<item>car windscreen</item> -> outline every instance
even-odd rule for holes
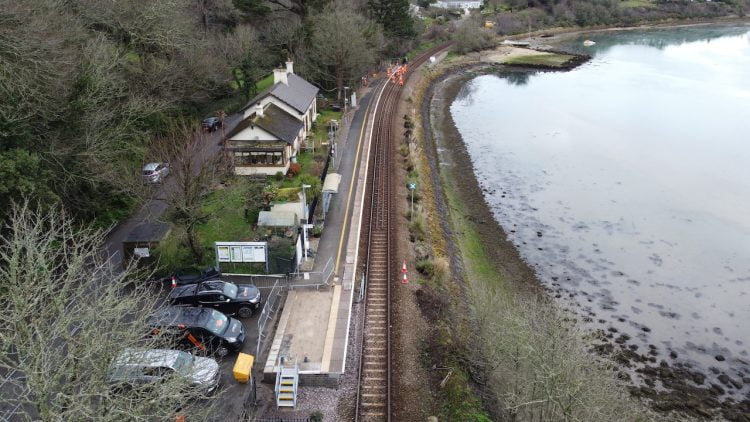
[[[193,357],[190,353],[180,352],[178,355],[176,360],[174,364],[174,370],[184,375],[188,374],[193,364]]]
[[[227,330],[229,323],[229,319],[225,315],[218,311],[213,310],[208,321],[207,320],[206,328],[214,334],[217,335],[221,335]]]
[[[225,283],[224,285],[223,292],[225,296],[232,299],[236,299],[238,291],[238,287],[235,284],[231,283]]]

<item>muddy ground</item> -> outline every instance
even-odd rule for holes
[[[471,206],[464,207],[467,212],[466,218],[474,224],[483,241],[494,246],[485,250],[497,267],[499,273],[515,287],[544,294],[542,285],[530,267],[523,260],[514,246],[507,238],[506,233],[495,220],[493,214],[485,202],[482,190],[474,177],[473,166],[462,139],[453,122],[449,108],[464,82],[478,74],[494,71],[492,66],[477,64],[452,69],[433,82],[422,105],[421,112],[433,182],[437,187],[440,183],[439,171],[447,172],[462,202]],[[744,374],[742,378],[732,378],[725,375],[719,378],[719,383],[706,383],[706,375],[681,362],[671,365],[664,360],[658,359],[654,350],[638,350],[638,346],[628,343],[628,337],[618,333],[601,331],[594,334],[591,348],[591,352],[610,358],[620,369],[616,374],[623,382],[628,384],[632,396],[646,401],[657,411],[703,419],[723,418],[732,421],[750,421],[750,397],[743,399],[734,399],[725,395],[726,391],[750,382],[750,374]],[[449,206],[436,188],[437,211],[442,214],[443,228],[447,237],[453,236],[447,223]],[[435,142],[453,152],[450,163],[438,163]],[[454,251],[449,251],[454,270],[460,273],[460,260]]]

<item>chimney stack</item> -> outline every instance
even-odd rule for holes
[[[261,119],[264,115],[264,109],[260,102],[256,104],[255,108],[256,112],[256,116],[261,117]]]
[[[287,61],[286,64],[286,72],[289,74],[294,74],[293,67],[293,61]]]
[[[287,70],[285,69],[274,69],[274,84],[280,83],[280,82],[286,85],[288,85],[287,74]]]

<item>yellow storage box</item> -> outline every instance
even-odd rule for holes
[[[250,380],[252,367],[254,362],[254,357],[255,356],[243,353],[239,353],[235,364],[233,370],[234,377],[238,382],[242,383],[246,383]]]

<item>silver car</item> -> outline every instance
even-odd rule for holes
[[[142,174],[144,178],[147,183],[161,183],[166,177],[169,173],[169,163],[148,163],[143,167]]]
[[[219,365],[214,359],[194,356],[189,353],[182,351],[162,349],[152,349],[148,350],[136,349],[124,349],[113,362],[108,377],[108,382],[113,385],[139,385],[151,383],[176,375],[186,377],[190,386],[200,389],[204,394],[210,394],[218,388],[219,374]]]

